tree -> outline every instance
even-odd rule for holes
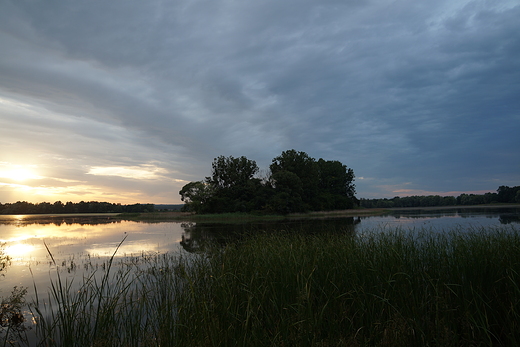
[[[273,159],[270,168],[272,176],[272,182],[275,189],[277,189],[277,178],[277,174],[283,171],[291,172],[299,178],[303,191],[301,197],[306,210],[314,208],[317,203],[319,178],[319,174],[318,167],[314,158],[311,158],[307,153],[293,150],[284,151],[280,156]]]
[[[321,158],[317,161],[319,173],[319,188],[322,197],[327,196],[329,204],[321,209],[341,209],[352,208],[357,201],[355,197],[355,186],[353,183],[355,176],[353,170],[349,168],[345,165],[338,161],[327,161]]]
[[[301,180],[294,172],[283,170],[275,173],[272,177],[273,181],[276,182],[275,191],[269,202],[269,209],[274,212],[285,214],[295,212],[301,212],[305,211],[306,207],[303,201],[302,197],[304,193],[303,185]]]
[[[62,202],[60,201],[55,201],[53,205],[53,212],[56,213],[63,213],[64,211],[64,206]]]
[[[244,213],[252,209],[250,202],[253,198],[258,185],[257,184],[260,180],[254,179],[254,175],[260,170],[255,161],[250,160],[243,156],[238,158],[220,156],[215,158],[212,164],[212,173],[211,177],[206,177],[206,182],[211,188],[212,195],[206,202],[207,208],[212,212],[218,213],[239,211]]]
[[[181,196],[181,200],[186,203],[183,210],[188,211],[192,211],[198,213],[202,212],[205,205],[211,197],[212,195],[211,187],[205,183],[201,181],[197,181],[195,182],[191,182],[185,185],[179,192]]]
[[[516,196],[518,191],[520,191],[520,186],[511,187],[507,186],[500,186],[497,190],[497,198],[498,202],[507,203],[511,203],[516,202]]]
[[[255,176],[260,172],[256,162],[243,156],[238,158],[220,156],[214,159],[212,166],[212,172],[210,177],[206,177],[205,181],[192,182],[184,186],[180,192],[182,201],[186,202],[185,209],[197,212],[222,213],[227,212],[275,212],[279,213],[302,212],[309,210],[334,209],[342,209],[351,208],[359,202],[355,197],[354,172],[338,161],[326,161],[321,158],[318,162],[306,153],[293,150],[285,151],[272,160],[269,173],[263,179]]]
[[[258,189],[261,187],[260,180],[253,177],[259,170],[255,161],[250,160],[243,156],[238,158],[220,156],[215,158],[212,164],[212,175],[203,181],[191,182],[184,186],[180,192],[181,198],[186,204],[183,210],[189,210],[197,213],[204,212],[216,213],[240,211],[249,211],[256,208],[254,199]]]
[[[216,189],[226,189],[244,186],[259,170],[259,169],[255,161],[250,160],[243,156],[239,158],[219,156],[218,158],[215,158],[212,164],[212,176],[206,178],[206,181]]]

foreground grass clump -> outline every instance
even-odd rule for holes
[[[216,248],[208,253],[186,258],[162,255],[144,263],[123,265],[111,283],[87,279],[82,290],[73,292],[65,283],[55,289],[54,300],[58,302],[56,314],[39,317],[38,334],[46,345],[77,345],[106,346],[317,346],[434,346],[520,345],[520,234],[513,229],[493,229],[442,233],[389,231],[358,235],[331,233],[309,235],[263,234],[220,249]]]

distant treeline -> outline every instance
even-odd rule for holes
[[[24,201],[19,201],[15,203],[8,203],[4,204],[0,203],[0,214],[47,214],[51,213],[55,214],[68,213],[132,213],[153,212],[155,209],[154,204],[139,204],[125,205],[106,202],[102,202],[92,201],[88,202],[82,201],[78,203],[69,202],[63,203],[59,201],[52,203],[47,202],[37,203],[36,204]]]
[[[486,193],[481,195],[475,194],[462,194],[456,197],[452,196],[441,196],[437,195],[423,196],[396,197],[389,199],[385,198],[381,199],[360,199],[360,206],[364,208],[378,208],[419,207],[442,206],[473,205],[496,203],[520,203],[520,186],[511,187],[505,186],[501,186],[497,189],[497,193]]]

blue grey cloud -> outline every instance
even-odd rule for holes
[[[440,1],[428,3],[411,1],[241,1],[71,1],[67,2],[6,0],[0,4],[0,162],[22,165],[39,164],[51,181],[81,181],[81,187],[104,190],[111,200],[131,190],[132,197],[154,202],[179,202],[177,191],[187,182],[208,176],[212,159],[219,155],[247,156],[266,169],[272,159],[286,149],[304,150],[312,157],[339,160],[355,170],[358,197],[381,197],[397,195],[401,190],[437,192],[494,190],[500,185],[520,185],[520,140],[517,134],[520,127],[520,5],[515,1]],[[87,175],[90,167],[161,168],[158,179],[146,181],[124,177]],[[0,187],[0,201],[15,195],[6,183]],[[52,183],[32,182],[48,189]]]

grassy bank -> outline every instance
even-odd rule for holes
[[[520,235],[517,230],[503,228],[468,232],[456,230],[444,233],[421,231],[411,234],[399,231],[374,232],[361,235],[330,233],[310,235],[278,234],[262,234],[224,248],[215,248],[211,253],[187,257],[163,255],[110,267],[114,277],[107,272],[102,279],[85,278],[81,290],[71,290],[71,285],[57,280],[53,287],[54,310],[46,309],[41,301],[33,311],[36,315],[38,339],[46,345],[111,346],[434,346],[520,345]]]

